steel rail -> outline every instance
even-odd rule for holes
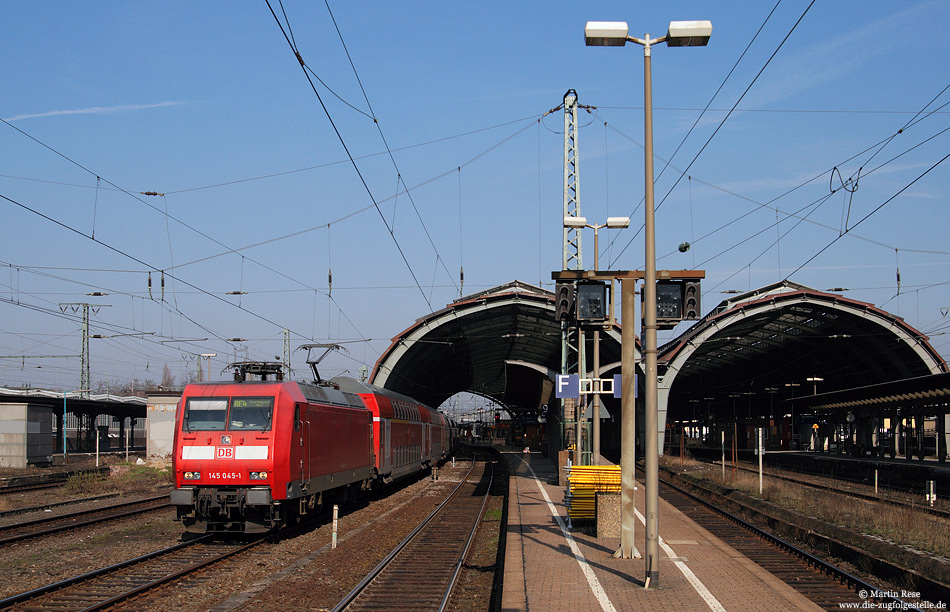
[[[479,521],[476,519],[465,545],[460,555],[451,578],[437,612],[444,612],[453,591],[459,575],[464,564],[465,559],[477,533]],[[489,498],[490,498],[494,480],[494,468],[491,468],[491,474],[485,495],[477,516],[481,517],[483,514]]]
[[[441,513],[462,489],[466,484],[475,468],[475,458],[473,454],[471,468],[465,477],[445,500],[441,503],[409,534],[367,575],[338,603],[332,608],[330,612],[340,612],[348,607],[367,587],[372,581],[380,575],[383,571],[405,548],[411,542],[416,538],[435,517]],[[478,521],[474,521],[476,530]],[[489,487],[486,497],[491,492]]]
[[[0,495],[19,493],[47,489],[52,488],[63,487],[66,483],[66,479],[62,480],[31,484],[17,484],[0,486]]]
[[[870,593],[887,593],[887,590],[870,584],[859,578],[833,565],[762,529],[670,482],[668,478],[661,480],[668,486],[683,495],[740,526],[794,556],[799,558],[842,583],[847,585],[856,592],[864,590]],[[871,598],[897,609],[922,612],[919,608],[898,598],[885,595],[879,598]]]
[[[772,472],[767,472],[766,476],[787,482],[820,490],[830,491],[838,494],[863,500],[883,503],[897,507],[919,511],[938,517],[950,519],[950,511],[934,508],[916,503],[886,498],[856,491],[850,491],[823,484],[806,481]],[[840,480],[844,482],[866,486],[863,482],[842,477],[830,477],[813,474],[807,474],[812,476],[834,480]],[[759,469],[738,465],[736,468],[745,472],[757,474]],[[912,491],[887,487],[886,490],[902,493],[912,493]],[[714,465],[722,465],[713,460]]]
[[[43,511],[55,508],[78,504],[105,500],[119,497],[119,493],[112,493],[103,495],[51,503],[38,506],[17,508],[12,510],[0,511],[0,518],[17,515]]]
[[[39,479],[28,476],[24,477],[10,477],[0,478],[0,495],[48,488],[61,487],[67,484],[71,477],[88,475],[97,476],[107,475],[109,471],[108,467],[86,469],[55,473]]]
[[[849,477],[846,471],[840,475],[829,475],[820,470],[804,468],[796,469],[775,464],[768,467],[802,475],[830,478],[854,484],[868,486],[869,480],[865,478]],[[846,465],[849,461],[856,464],[862,463],[862,459],[848,459],[843,457],[839,458],[830,454],[821,453],[807,456],[826,461],[837,461],[839,465]],[[879,484],[879,489],[902,493],[918,494],[921,489],[915,489],[910,485],[897,486],[893,484]],[[710,455],[704,457],[702,452],[693,452],[698,449],[691,449],[690,453],[695,460],[721,465],[719,449],[707,449],[716,451],[714,460]],[[737,463],[744,463],[749,465],[756,466],[757,462],[742,458],[737,460]],[[911,467],[920,467],[920,462],[907,463]],[[894,462],[891,464],[899,466],[901,462]],[[768,450],[765,456],[769,456]]]
[[[95,570],[54,583],[28,591],[17,594],[0,600],[0,609],[5,609],[19,603],[45,595],[82,582],[126,568],[131,566],[202,542],[211,537],[209,534],[197,539],[181,543],[106,567]]]
[[[140,505],[164,501],[164,503],[146,508],[130,509],[98,518],[90,518],[24,533],[16,533],[6,536],[0,536],[0,545],[2,545],[98,523],[165,508],[171,506],[166,495],[154,497],[96,509],[82,511],[59,516],[12,524],[0,528],[0,533],[14,531],[18,529],[27,529],[45,524],[52,525],[57,522],[70,521],[79,517]]]
[[[262,536],[256,540],[232,550],[216,555],[196,564],[185,567],[179,570],[148,582],[83,609],[79,612],[96,612],[108,609],[123,601],[155,589],[167,583],[215,564],[257,546],[269,538]]]

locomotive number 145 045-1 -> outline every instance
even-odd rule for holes
[[[236,480],[241,478],[241,472],[210,472],[207,477],[211,480]]]

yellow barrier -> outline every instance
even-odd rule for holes
[[[612,493],[619,493],[621,489],[621,467],[616,465],[606,466],[581,466],[575,465],[568,468],[568,485],[564,501],[568,504],[568,515],[571,520],[595,520],[595,497],[597,492]]]

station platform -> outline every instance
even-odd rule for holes
[[[643,559],[616,559],[612,554],[619,548],[620,538],[597,538],[566,527],[566,509],[563,503],[565,487],[557,485],[557,469],[553,462],[539,453],[523,454],[519,448],[502,451],[511,468],[502,610],[509,612],[521,611],[568,612],[589,611],[620,612],[630,610],[685,611],[814,611],[822,609],[692,521],[661,498],[659,528],[661,541],[659,581],[649,589],[644,588],[645,568]],[[644,527],[641,519],[636,528],[636,545],[642,554]],[[636,494],[636,506],[642,518],[644,500],[641,487]]]

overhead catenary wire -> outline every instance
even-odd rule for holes
[[[130,336],[124,332],[135,331],[134,328],[129,328],[102,320],[96,319],[94,328],[109,333],[118,333],[123,335],[124,340],[138,344],[144,342],[152,345],[153,351],[150,355],[154,359],[154,348],[164,348],[163,341],[157,336],[147,338]],[[82,317],[69,311],[63,312],[57,308],[48,308],[22,301],[14,305],[41,313],[52,317],[59,318],[78,324],[82,324]],[[125,361],[105,358],[101,358],[101,360],[114,363],[123,363]],[[75,349],[64,347],[58,347],[67,352]],[[10,303],[7,299],[0,298],[0,303]]]
[[[161,215],[167,220],[171,220],[224,248],[228,248],[228,246],[206,233],[168,213],[167,208],[163,210],[143,199],[136,194],[108,180],[102,178],[96,173],[85,166],[21,129],[0,117],[1,122],[56,155],[100,180],[104,181],[116,190],[130,197]],[[143,192],[139,195],[167,196],[167,193],[149,192]],[[253,262],[276,273],[284,275],[278,271],[271,268],[260,262]]]
[[[101,240],[93,238],[84,232],[0,193],[0,198],[69,231],[88,239],[153,271],[160,271],[162,269],[149,263]],[[233,303],[216,294],[168,273],[169,277],[204,294],[224,303],[237,307]],[[226,341],[223,336],[207,328],[182,312],[176,309],[179,314],[198,327],[222,340]],[[244,308],[237,308],[261,320],[276,326],[281,327],[278,323],[262,315]]]
[[[37,144],[89,174],[97,177],[97,181],[104,181],[114,189],[123,193],[150,208],[164,217],[166,222],[170,219],[214,243],[226,249],[228,253],[236,252],[227,245],[206,233],[201,231],[189,224],[169,214],[167,210],[167,203],[164,211],[143,199],[134,193],[117,185],[108,179],[104,179],[98,174],[87,167],[6,120],[0,118],[0,122],[6,125]],[[273,273],[292,281],[308,287],[309,286],[274,268],[249,257],[250,261]],[[142,195],[148,194],[165,198],[168,194],[153,192],[143,192]],[[152,267],[152,271],[161,271],[162,269]],[[198,325],[193,319],[187,318],[192,322]],[[288,327],[281,324],[281,328]]]
[[[927,113],[923,114],[925,110],[937,100],[950,86],[943,88],[939,95],[932,99],[906,123],[894,133],[851,157],[840,165],[842,165],[851,161],[868,151],[875,150],[874,154],[868,159],[873,159],[882,149],[898,135],[904,133],[908,128],[912,127],[945,108],[950,102],[946,103]],[[950,130],[950,126],[939,131],[875,167],[870,170],[862,174],[866,177],[903,156]],[[829,196],[835,193],[839,190],[844,189],[849,197],[848,206],[850,210],[850,198],[856,190],[858,177],[863,173],[860,167],[859,170],[847,180],[841,179],[841,185],[838,189],[831,186]],[[750,267],[752,263],[761,257],[772,246],[776,246],[781,238],[788,235],[791,230],[783,234],[779,233],[779,237],[764,251],[752,259],[752,261],[744,265],[711,289],[713,290],[732,278],[742,270]],[[769,201],[770,204],[805,185],[809,184],[824,174],[824,171],[822,173]],[[854,226],[849,228],[847,221],[848,216],[845,214],[845,220],[838,229],[839,238],[844,235],[849,233]],[[731,250],[740,244],[749,240],[751,238],[747,238],[732,246],[723,250],[718,255],[708,259],[699,265],[704,265],[713,259]],[[880,242],[852,234],[854,237],[888,248],[897,248]],[[946,254],[950,253],[931,250],[913,249],[903,249],[908,251]],[[716,186],[710,185],[712,187],[718,189],[754,203],[759,204],[751,199],[722,189]],[[738,220],[737,219],[705,235],[710,235]],[[831,229],[830,226],[821,223],[808,220],[811,223]],[[774,225],[778,230],[778,226],[783,220],[776,220]],[[801,219],[792,229],[800,225],[801,220],[807,220],[807,217]],[[838,166],[831,170],[833,176],[837,170]],[[742,215],[739,219],[746,216],[752,212]],[[800,210],[803,210],[812,205],[807,205]],[[795,217],[797,215],[789,215],[787,218]],[[760,231],[753,235],[754,236],[763,233]],[[825,201],[827,198],[823,198],[819,201]],[[777,207],[776,211],[777,215],[779,211]]]
[[[868,161],[874,157],[889,143],[899,134],[903,134],[906,130],[931,116],[936,112],[948,105],[950,102],[946,103],[921,117],[921,114],[937,100],[950,86],[943,89],[937,96],[930,100],[911,120],[907,122],[899,129],[895,133],[861,152],[851,157],[848,161],[853,160],[869,150],[875,150]],[[928,142],[945,133],[950,131],[950,126],[939,131],[895,156],[864,173],[865,177],[874,173],[880,169]],[[842,189],[848,192],[848,196],[852,197],[857,188],[857,182],[862,172],[863,166],[847,180],[841,179],[839,188],[834,188],[832,183],[829,187],[829,196]],[[828,248],[844,235],[848,234],[851,230],[889,202],[895,195],[883,204],[863,218],[853,226],[849,226],[847,220],[850,215],[850,198],[848,205],[848,213],[838,232],[838,237],[824,248]],[[923,174],[914,179],[911,184],[918,180],[943,161],[941,160]],[[900,278],[898,269],[898,289],[896,295],[900,295]],[[837,169],[837,165],[832,171],[832,179]],[[898,252],[898,247],[887,247],[893,249]],[[878,242],[872,241],[882,246],[888,246]],[[802,268],[800,267],[794,271],[796,272]],[[788,279],[791,274],[784,278]],[[838,175],[840,179],[840,173]]]
[[[404,179],[380,124],[352,58],[347,47],[341,31],[330,8],[329,3],[325,0],[325,5],[356,79],[368,108],[370,109],[370,115],[378,132],[399,180],[406,187]],[[418,209],[410,191],[406,188],[406,193],[428,240],[436,256],[436,263],[440,264],[447,277],[454,283],[453,279],[444,262],[424,220]],[[431,309],[431,293],[432,289],[430,286],[430,295],[429,304]]]
[[[814,226],[828,229],[836,232],[840,229],[812,219],[801,217],[798,212],[789,212],[773,205],[780,200],[786,198],[797,191],[827,175],[830,170],[821,170],[810,177],[769,200],[763,202],[735,192],[693,175],[689,175],[690,181],[694,181],[733,197],[749,202],[758,207],[727,221],[692,241],[693,245],[698,244],[732,225],[753,214],[759,209],[768,209],[784,216],[783,222],[789,219],[799,219]],[[949,127],[939,131],[875,167],[865,172],[866,177],[937,137],[950,131]],[[852,232],[848,233],[853,238],[892,250],[898,247]],[[843,161],[837,162],[838,166],[849,163],[861,155],[873,149],[890,138],[889,136],[867,147]],[[950,252],[931,249],[917,249],[910,247],[900,247],[904,251],[911,252],[950,255]],[[642,148],[642,144],[613,125],[608,124],[611,131]],[[672,169],[682,173],[682,170],[662,157],[656,156]],[[676,254],[675,250],[657,258],[661,260]],[[698,265],[705,265],[717,257],[712,257]],[[720,252],[720,255],[730,251],[733,247],[729,247]],[[780,224],[776,222],[768,227],[775,227]],[[801,208],[805,210],[815,202]],[[820,200],[826,199],[829,194],[825,194]],[[740,243],[749,240],[744,237]],[[745,263],[741,269],[747,268]]]
[[[949,153],[935,163],[875,208],[869,212],[849,229],[853,229],[865,221],[883,208],[945,161],[950,155]],[[785,277],[787,280],[836,243],[842,237],[850,231],[846,230],[843,234],[839,235],[800,265],[791,273]]]
[[[687,174],[692,166],[705,150],[732,114],[735,109],[779,52],[814,4],[815,0],[812,0],[802,13],[770,56],[736,101],[728,112],[679,176],[667,193],[655,207],[659,209],[676,187],[681,179]],[[633,242],[633,236],[611,263],[611,266]]]
[[[924,114],[925,110],[933,104],[950,86],[943,88],[940,94],[932,99],[896,132],[853,155],[836,166],[831,172],[834,173],[837,167],[849,163],[863,154],[876,149],[879,153],[881,148],[899,134],[942,111],[950,102],[944,104]],[[761,207],[767,206],[824,176],[828,171],[822,171],[809,179],[788,190],[764,204],[752,199],[722,188],[702,180],[699,181],[713,188],[753,203]],[[950,126],[938,131],[925,139],[866,172],[864,176],[871,174],[950,130]],[[695,241],[697,242],[721,230],[742,218],[749,215],[751,211],[731,221],[708,233]],[[892,246],[854,234],[851,235],[857,238],[888,248],[897,248]],[[641,144],[611,125],[614,131],[642,148]],[[657,156],[666,163],[664,169],[668,166],[673,168],[685,175],[687,170],[679,170],[669,161]],[[935,250],[903,249],[908,251],[936,253],[943,253]],[[795,217],[775,207],[776,215],[780,212],[791,217]],[[808,222],[825,227],[831,227],[824,224],[810,220]],[[842,180],[842,187],[849,188],[850,184]],[[696,177],[690,176],[691,181]],[[712,258],[703,263],[708,263]],[[832,189],[832,193],[838,190]],[[729,248],[722,252],[728,252]]]
[[[235,179],[229,181],[176,189],[166,189],[162,192],[165,196],[214,189],[312,171],[349,163],[348,160],[336,160],[329,162],[277,172]],[[733,114],[752,113],[763,113],[778,114],[782,113],[851,114],[916,115],[920,111],[888,110],[822,109],[756,109],[745,108],[733,110]],[[530,120],[535,120],[536,116],[532,115],[473,130],[394,148],[391,152],[401,152],[461,138]],[[97,187],[84,184],[5,174],[0,174],[0,178],[85,189],[97,189]],[[691,111],[728,112],[728,108],[714,108],[670,107],[654,106],[654,110],[685,112]],[[603,110],[643,110],[642,107],[612,106],[600,105],[596,108]],[[389,154],[385,151],[355,156],[358,161]],[[123,192],[124,190],[111,186],[100,191],[112,191]],[[946,113],[950,111],[936,110],[935,114]]]
[[[392,195],[345,214],[335,219],[289,233],[235,248],[229,248],[224,251],[179,264],[177,264],[176,269],[208,261],[216,258],[285,240],[323,229],[329,225],[336,225],[374,208],[376,204],[380,204],[397,199],[399,195],[418,190],[454,174],[476,162],[529,129],[539,117],[536,115],[529,118],[532,123],[527,123],[515,131],[489,146],[465,161],[451,168],[411,186],[407,186],[402,182],[403,188]],[[521,118],[518,123],[528,121]],[[508,122],[502,125],[508,126],[512,122]]]
[[[175,263],[177,264],[181,261],[185,261],[188,258],[186,254],[185,258],[181,256],[184,254],[177,240],[176,241]],[[341,276],[337,279],[341,290],[346,288],[342,286],[348,284],[358,284],[359,281],[354,282],[352,279],[347,279],[345,274],[341,274]],[[466,180],[465,178],[466,184],[465,186],[466,190],[466,194],[470,193],[473,183],[469,183],[472,176],[470,173],[466,173]],[[424,213],[426,212],[424,195],[419,193],[415,193],[417,201],[421,203],[422,210]],[[296,29],[293,34],[300,33],[302,34],[302,43],[305,42],[305,36],[304,32],[300,29],[302,24],[298,22],[295,22]],[[425,277],[425,265],[416,265],[417,271],[424,270],[420,276],[420,280],[427,280]],[[334,111],[334,106],[335,102],[329,99],[324,95],[324,99],[327,100],[329,106],[336,116],[336,111]],[[338,297],[341,301],[345,303],[345,297],[344,299],[345,294],[341,293],[339,295],[334,291],[334,296]],[[334,241],[333,247],[335,247],[339,253],[340,241],[339,239]],[[466,196],[465,200],[470,200],[464,203],[468,206],[478,203],[471,200]],[[376,108],[380,111],[384,114],[380,117],[385,118],[385,111],[387,110],[384,103],[383,108]],[[267,236],[266,232],[265,234],[253,237],[249,240],[245,240],[245,242],[250,242],[254,240],[254,238],[259,238]],[[411,303],[411,296],[408,295],[408,292],[404,292],[404,294],[400,294],[400,297],[409,298]],[[317,281],[310,281],[314,284],[319,283],[319,274],[320,270],[318,269],[316,275]],[[374,88],[372,87],[373,83],[367,80],[367,85],[369,85],[369,91],[372,92]],[[410,182],[410,177],[414,173],[407,173],[406,180],[408,182]],[[412,258],[414,256],[409,251],[410,259],[414,264],[418,263]],[[204,180],[200,178],[195,181],[191,181],[191,184],[195,184]],[[728,243],[728,238],[724,236],[721,239],[723,243]],[[391,183],[392,182],[388,181],[385,183],[385,187],[391,187]],[[474,270],[470,270],[470,277],[472,280],[476,280],[474,276],[471,273]],[[321,69],[320,64],[316,63],[312,64],[318,69]],[[169,203],[172,207],[172,213],[176,212],[174,209],[174,202]],[[854,232],[857,233],[868,228],[859,228]],[[372,180],[370,180],[370,185],[375,189],[379,189],[373,184]],[[345,20],[341,21],[341,25],[345,27],[347,24]],[[875,162],[880,161],[884,154],[875,159]],[[355,53],[354,58],[358,60],[360,59],[360,55],[356,54]],[[470,214],[467,209],[465,212],[466,219],[468,219],[468,215]],[[340,124],[344,131],[344,135],[346,135],[345,126],[342,124]],[[397,234],[403,242],[404,247],[406,244],[402,236],[400,236]],[[339,266],[341,265],[341,261],[335,261],[336,265]],[[248,298],[246,297],[243,299],[249,299],[249,305],[254,303]],[[358,99],[354,97],[354,100],[357,100],[357,106],[361,106],[358,101]],[[405,204],[404,196],[399,196],[404,200],[400,203]],[[204,229],[208,228],[203,227],[201,223],[196,224]],[[332,85],[336,86],[329,78],[328,81]],[[184,219],[189,220],[188,215],[183,216]],[[314,57],[308,57],[309,61],[315,59]],[[439,238],[438,233],[434,234],[438,240]],[[345,90],[337,90],[342,94]],[[611,190],[615,190],[615,186],[611,186]],[[404,230],[404,226],[400,226],[400,230]],[[374,100],[378,105],[380,101],[378,100]],[[402,158],[397,154],[397,155],[402,163]],[[351,47],[355,49],[353,50],[358,50],[358,47]],[[303,46],[303,48],[305,52],[307,47]],[[199,284],[202,284],[199,279],[192,279],[195,280],[199,280]],[[891,149],[885,152],[893,152]],[[697,205],[697,211],[701,210]],[[388,211],[386,214],[387,218],[389,217]],[[316,266],[317,268],[323,267],[318,265]],[[722,138],[722,134],[720,134],[719,138]],[[88,202],[88,197],[84,199]],[[405,212],[404,207],[401,212]],[[453,253],[448,253],[449,257]],[[336,105],[336,108],[339,108],[339,105]],[[710,154],[704,154],[708,157]],[[539,239],[539,245],[542,243]],[[699,251],[700,254],[703,254],[702,251]],[[683,261],[689,261],[684,258]],[[187,311],[190,309],[186,308],[184,309]],[[370,221],[367,217],[365,220]],[[397,284],[405,284],[403,283],[394,283]],[[321,90],[321,94],[325,93]],[[354,143],[350,143],[352,147]],[[698,166],[694,166],[694,168],[698,168]],[[668,179],[671,177],[667,176],[666,178]],[[678,195],[682,195],[681,191]],[[132,252],[134,253],[135,251],[133,248]],[[197,255],[201,255],[200,251]],[[160,262],[155,262],[160,264],[162,262],[158,261]],[[238,239],[237,243],[238,242],[242,239]],[[681,161],[683,159],[677,158]],[[372,179],[371,176],[367,178]],[[784,206],[782,206],[782,208],[787,208]],[[249,282],[252,286],[254,284]],[[279,229],[278,232],[274,232],[279,234]],[[905,118],[901,118],[902,121]],[[241,174],[239,172],[235,174]],[[233,175],[236,173],[232,173],[232,177]],[[697,200],[697,204],[700,202]],[[788,208],[792,208],[790,205]],[[100,221],[100,227],[101,225],[101,219]],[[229,241],[227,238],[225,241]],[[385,249],[385,243],[384,245],[384,251]],[[694,254],[698,252],[694,251]],[[339,259],[339,255],[338,257],[335,259]],[[455,271],[453,268],[453,274]],[[302,81],[300,84],[303,85]],[[448,160],[451,161],[456,161],[454,160]],[[775,214],[778,215],[777,211]],[[772,237],[775,238],[774,234]],[[449,267],[452,268],[451,264]],[[767,8],[766,6],[762,8]],[[355,41],[350,41],[351,43]],[[685,152],[684,150],[680,152]],[[384,206],[384,211],[386,210]],[[616,212],[621,212],[620,210]],[[470,261],[466,263],[471,263]],[[248,279],[250,282],[250,277]],[[283,284],[282,282],[278,284]],[[290,11],[293,13],[293,10]],[[339,10],[336,11],[339,13]],[[735,117],[732,119],[735,120]],[[366,166],[363,163],[362,165]],[[288,68],[290,67],[288,64]],[[311,70],[311,74],[313,73]],[[284,58],[289,59],[290,58]],[[707,117],[708,120],[708,114]],[[365,166],[364,169],[365,172]],[[811,221],[811,219],[808,220]],[[101,228],[96,229],[102,229]],[[539,248],[540,251],[540,245]],[[185,276],[188,277],[188,275]],[[181,289],[181,287],[178,288]],[[319,87],[319,82],[318,85]],[[687,125],[688,127],[688,122]],[[461,210],[461,205],[460,208]],[[698,222],[698,217],[697,220]],[[786,228],[781,228],[784,229]],[[214,233],[216,232],[211,232]],[[106,236],[101,236],[104,237]],[[373,283],[368,283],[371,284]],[[290,287],[293,288],[295,287]],[[279,318],[281,317],[276,317]],[[150,308],[151,311],[151,307]]]
[[[305,63],[296,46],[289,36],[270,3],[270,0],[266,0],[267,4],[285,39],[300,64],[301,68],[333,130],[346,154],[359,179],[390,236],[419,291],[426,303],[431,309],[431,304],[401,246],[395,236],[367,182],[334,121],[319,92],[311,79],[305,67]]]
[[[778,0],[756,32],[746,46],[707,103],[703,109],[690,109],[701,111],[670,157],[666,159],[664,164],[655,180],[659,180],[669,166],[670,168],[672,161],[683,146],[698,124],[728,81],[774,13],[783,0]],[[639,234],[639,229],[624,247],[624,251]],[[613,245],[616,239],[609,241],[608,248],[612,254]],[[608,258],[612,266],[623,252],[617,255],[617,258]],[[636,213],[636,209],[644,202],[642,197],[639,203],[630,216]],[[606,145],[606,135],[607,123],[605,120],[605,147]],[[686,174],[687,170],[683,170],[681,174]],[[600,108],[611,108],[609,107],[597,107]]]

